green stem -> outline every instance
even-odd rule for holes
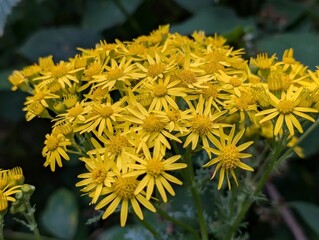
[[[201,200],[197,189],[194,185],[193,182],[194,176],[193,163],[192,163],[190,147],[188,147],[185,152],[184,154],[184,158],[187,165],[187,167],[188,173],[186,174],[185,175],[187,179],[191,192],[194,203],[197,210],[199,225],[200,225],[201,239],[204,240],[208,240],[208,233],[203,211]]]
[[[144,227],[150,231],[156,239],[160,239],[160,235],[153,226],[146,221],[145,220],[141,220],[137,215],[135,215],[138,220],[142,223]]]
[[[275,165],[276,161],[277,161],[282,150],[281,142],[276,143],[276,147],[272,157],[263,175],[259,181],[253,194],[251,198],[253,198],[257,196],[260,192],[267,181],[269,176],[271,173]],[[231,240],[232,239],[240,224],[244,218],[251,205],[254,201],[247,199],[249,200],[246,200],[239,213],[231,227],[225,239],[227,240]]]
[[[37,226],[37,223],[35,219],[34,214],[35,211],[33,207],[31,206],[30,201],[27,201],[25,204],[27,208],[26,215],[28,216],[25,216],[31,229],[33,232],[36,240],[41,240],[41,236]]]
[[[171,216],[164,211],[158,206],[155,205],[155,207],[157,211],[158,214],[165,219],[170,221],[175,224],[175,225],[180,227],[184,229],[192,234],[194,238],[192,239],[196,240],[200,240],[200,236],[198,235],[197,231],[187,224],[182,222],[175,218]]]

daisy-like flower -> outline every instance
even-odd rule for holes
[[[21,185],[19,184],[13,184],[13,180],[12,182],[8,173],[10,171],[6,170],[1,170],[0,173],[0,194],[2,194],[6,197],[7,201],[15,202],[17,200],[11,195],[13,195],[18,192],[20,192],[20,189]]]
[[[27,90],[26,86],[28,85],[27,82],[27,78],[19,71],[15,70],[8,78],[8,79],[12,85],[12,90],[15,91],[20,88],[22,89],[20,90]],[[24,86],[23,88],[21,87]]]
[[[52,118],[49,114],[46,108],[38,101],[33,101],[35,102],[32,102],[25,107],[24,106],[23,111],[26,111],[26,119],[27,121],[31,121],[33,118],[37,117],[44,118],[48,118],[52,119]]]
[[[148,148],[144,151],[144,158],[141,158],[135,155],[129,154],[136,162],[135,164],[128,164],[129,167],[134,170],[124,175],[124,177],[135,177],[139,176],[144,175],[141,179],[134,193],[137,194],[146,188],[146,197],[149,201],[153,193],[155,186],[164,202],[168,202],[167,201],[166,191],[170,193],[173,197],[176,194],[171,186],[170,182],[180,185],[182,185],[181,181],[167,172],[182,169],[188,166],[184,163],[176,163],[176,161],[180,159],[182,155],[176,155],[166,159],[161,155],[156,156],[154,152],[152,157]]]
[[[60,123],[60,122],[64,122],[66,121],[71,123],[74,125],[82,123],[85,121],[85,115],[87,114],[88,110],[85,106],[86,104],[82,101],[80,102],[76,102],[76,104],[65,112],[65,113],[58,114],[53,121],[57,121],[55,125],[61,124]]]
[[[95,208],[98,209],[106,208],[102,216],[103,219],[105,219],[111,215],[116,209],[120,204],[120,223],[121,227],[124,227],[126,223],[129,210],[129,205],[131,205],[136,215],[142,220],[144,218],[142,210],[140,204],[152,212],[156,212],[155,208],[150,201],[145,198],[145,194],[142,192],[135,194],[135,191],[139,183],[137,179],[133,177],[126,177],[118,176],[115,180],[111,187],[106,187],[102,190],[102,194],[106,196],[99,202]]]
[[[151,93],[152,101],[149,107],[149,111],[154,110],[159,110],[159,111],[163,109],[168,112],[170,106],[178,110],[178,106],[175,100],[175,97],[184,97],[186,96],[185,89],[181,87],[176,87],[179,85],[180,81],[176,80],[172,81],[169,75],[164,78],[164,79],[160,78],[156,81],[151,80],[150,82],[146,81],[142,81],[140,87],[139,85],[138,91],[150,92]]]
[[[274,65],[276,58],[276,54],[273,54],[270,58],[267,53],[261,53],[256,55],[258,56],[255,58],[250,58],[250,63],[254,66],[258,67],[258,68],[263,70],[268,69],[272,66]]]
[[[235,125],[233,125],[230,131],[229,135],[226,135],[221,126],[219,129],[220,134],[220,139],[213,137],[212,142],[217,149],[209,147],[205,147],[205,149],[209,155],[212,153],[215,155],[217,155],[202,167],[209,167],[217,163],[213,175],[211,179],[213,179],[218,171],[220,171],[219,175],[218,186],[218,191],[222,186],[224,181],[225,173],[227,178],[228,188],[231,189],[231,185],[229,177],[229,173],[232,176],[237,186],[238,186],[238,181],[235,173],[235,169],[238,168],[249,171],[253,171],[253,168],[242,162],[240,159],[247,158],[251,157],[251,154],[241,153],[241,152],[249,147],[254,141],[250,141],[237,146],[245,131],[244,128],[235,135]]]
[[[47,101],[51,99],[57,99],[61,97],[57,95],[52,93],[45,87],[41,89],[39,87],[35,86],[35,88],[33,91],[33,96],[30,96],[26,98],[26,102],[23,104],[28,105],[34,102],[40,102],[44,107],[48,108],[49,106]]]
[[[230,72],[230,71],[226,73],[222,71],[219,72],[221,73],[217,76],[220,81],[221,84],[224,91],[225,90],[227,92],[234,93],[239,96],[240,96],[240,91],[246,87],[248,78],[247,77],[247,73],[246,75],[245,71],[237,70],[235,70]]]
[[[113,132],[113,126],[118,120],[122,116],[121,112],[123,111],[122,105],[125,98],[122,98],[122,100],[118,101],[113,104],[110,102],[103,103],[99,102],[93,102],[92,104],[88,105],[87,104],[88,111],[88,115],[83,125],[75,128],[75,132],[80,132],[81,134],[85,132],[90,132],[95,129],[97,128],[98,130],[98,134],[102,134],[105,128],[106,128],[111,132]]]
[[[127,107],[127,109],[131,115],[124,116],[124,120],[125,119],[133,124],[128,131],[124,133],[134,132],[138,132],[142,140],[140,144],[137,149],[138,152],[142,148],[149,148],[154,147],[157,154],[160,151],[165,151],[165,148],[172,149],[168,139],[176,141],[181,143],[181,140],[174,135],[168,132],[166,128],[168,123],[165,119],[161,118],[155,114],[149,112],[140,104],[136,102],[136,109],[130,108],[132,107]]]
[[[55,170],[56,162],[60,168],[61,166],[62,168],[62,158],[66,160],[71,160],[66,152],[67,151],[66,147],[70,145],[72,145],[71,144],[70,140],[66,138],[61,134],[57,135],[52,134],[48,134],[47,133],[45,142],[45,147],[43,148],[42,153],[43,157],[46,157],[46,160],[44,164],[45,167],[50,166],[51,171],[54,172]]]
[[[218,134],[218,129],[220,125],[227,126],[227,124],[219,123],[218,118],[224,115],[228,111],[226,110],[219,112],[212,113],[210,108],[205,108],[205,104],[201,95],[195,109],[189,102],[192,111],[191,115],[192,117],[188,122],[186,126],[188,127],[188,132],[189,134],[186,139],[183,146],[185,149],[188,145],[192,144],[191,149],[194,150],[198,145],[200,139],[204,147],[209,147],[209,139],[211,142],[213,138],[213,134]]]
[[[316,120],[310,116],[304,113],[306,112],[311,113],[316,113],[319,111],[315,109],[307,107],[301,107],[300,104],[301,104],[300,99],[303,88],[299,88],[295,91],[293,87],[290,87],[287,92],[282,92],[279,100],[275,95],[270,92],[268,93],[270,98],[269,102],[273,108],[267,109],[260,112],[255,115],[258,116],[265,116],[260,120],[260,124],[271,120],[276,118],[276,121],[274,129],[274,135],[277,136],[284,125],[288,128],[290,136],[294,136],[295,128],[301,133],[303,133],[303,129],[297,117],[303,118],[313,122]]]
[[[114,161],[104,155],[96,154],[94,155],[89,153],[89,158],[84,157],[79,159],[84,161],[88,172],[78,175],[78,178],[84,179],[76,183],[76,187],[83,187],[80,191],[85,192],[92,196],[92,200],[91,203],[95,204],[100,196],[102,191],[103,187],[111,187],[111,183],[115,181],[115,177],[114,168],[115,164]]]
[[[110,65],[112,66],[105,66],[105,71],[104,71],[100,74],[93,76],[93,80],[90,82],[95,83],[96,83],[96,87],[100,86],[103,88],[101,89],[107,88],[111,91],[116,84],[118,82],[122,82],[125,86],[130,86],[132,80],[137,80],[143,77],[144,75],[145,74],[138,73],[135,64],[132,63],[132,59],[127,61],[125,57],[123,57],[119,63],[113,59],[110,60]]]

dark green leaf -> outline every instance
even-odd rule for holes
[[[54,28],[42,30],[37,32],[29,38],[25,44],[21,47],[19,52],[24,56],[34,62],[40,57],[51,55],[53,55],[55,60],[66,60],[70,57],[74,56],[77,52],[76,48],[80,47],[83,48],[92,48],[101,38],[97,33],[88,29],[83,29],[75,27],[62,27],[60,28]]]
[[[311,227],[314,232],[319,235],[319,208],[318,206],[311,203],[299,201],[295,201],[297,202],[292,202],[288,204],[292,207],[293,207],[308,225],[310,227]]]
[[[108,29],[117,25],[125,22],[129,16],[133,13],[142,2],[142,0],[92,0],[87,2],[87,6],[85,14],[83,18],[83,22],[82,23],[83,27],[99,32],[100,31]]]
[[[3,34],[4,28],[7,16],[11,13],[13,7],[17,5],[21,0],[0,0],[0,38]]]
[[[247,27],[254,27],[254,22],[250,19],[244,19],[240,18],[236,15],[234,11],[228,8],[220,7],[214,7],[212,6],[204,8],[197,12],[194,16],[187,20],[179,24],[174,24],[171,28],[171,32],[178,32],[181,34],[190,34],[195,31],[199,31],[201,30],[206,32],[206,34],[223,33],[227,33],[238,27],[242,26]]]
[[[69,190],[62,188],[52,194],[49,199],[46,208],[43,213],[41,217],[41,221],[47,230],[48,230],[54,235],[59,238],[64,239],[72,239],[76,231],[78,223],[78,214],[79,216],[77,204],[74,196]]]
[[[190,12],[196,12],[202,8],[207,7],[211,5],[212,5],[213,1],[211,0],[178,0],[174,0],[176,3],[182,7]]]
[[[284,33],[281,34],[270,36],[260,40],[257,43],[257,47],[258,51],[265,51],[270,54],[277,53],[277,55],[280,59],[285,49],[294,48],[294,55],[295,59],[308,66],[313,69],[315,66],[319,65],[319,54],[318,56],[319,47],[318,42],[319,38],[317,35],[310,33]]]

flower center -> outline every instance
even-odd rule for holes
[[[106,171],[105,170],[101,168],[96,168],[98,169],[94,169],[92,173],[92,179],[97,183],[103,183],[104,180],[107,175]]]
[[[205,64],[204,69],[207,74],[211,74],[218,73],[220,69],[221,70],[223,71],[224,70],[224,66],[218,62],[213,62]]]
[[[108,146],[107,145],[107,150],[112,153],[117,155],[121,153],[123,148],[129,146],[129,143],[125,136],[121,136],[117,135],[113,137],[112,137]]]
[[[102,71],[102,67],[96,62],[92,63],[85,71],[84,69],[84,74],[87,78],[91,78],[94,75],[98,74]]]
[[[117,69],[112,69],[107,73],[108,79],[108,80],[113,81],[111,80],[116,80],[123,76],[123,70],[120,68],[115,68]]]
[[[76,117],[82,113],[83,111],[83,107],[80,105],[76,105],[78,106],[75,106],[68,110],[68,113],[70,117]]]
[[[162,84],[158,84],[154,89],[154,95],[157,97],[162,97],[166,95],[167,94],[167,90],[166,86]]]
[[[233,87],[237,87],[241,85],[241,80],[236,77],[233,77],[229,79],[229,85],[230,83]]]
[[[78,99],[77,95],[73,94],[69,94],[65,96],[63,102],[67,108],[69,108],[73,107],[76,103]]]
[[[168,117],[170,121],[175,122],[177,122],[181,117],[181,115],[178,110],[170,110],[172,111],[168,111],[167,114]]]
[[[204,98],[208,98],[213,97],[211,98],[216,99],[218,95],[218,92],[217,87],[212,84],[207,84],[206,86],[209,88],[204,88],[202,91],[203,96]]]
[[[131,199],[135,197],[134,192],[138,184],[138,182],[136,179],[132,178],[125,178],[119,177],[114,183],[113,185],[114,191],[120,198],[125,199]]]
[[[164,123],[162,123],[159,119],[152,115],[149,115],[143,122],[143,128],[146,132],[153,133],[160,132],[164,127]]]
[[[37,116],[40,116],[43,112],[45,109],[43,105],[41,103],[37,102],[34,102],[30,104],[28,108],[28,110],[32,113]]]
[[[213,124],[209,117],[204,115],[198,115],[196,116],[195,116],[192,122],[192,126],[191,127],[192,131],[200,135],[204,135],[211,131],[213,127]]]
[[[66,64],[58,64],[60,65],[53,66],[50,70],[53,76],[57,77],[61,77],[65,75],[66,75],[69,70]]]
[[[56,150],[57,149],[59,145],[59,141],[57,137],[53,136],[49,136],[46,141],[46,145],[49,150],[52,151]]]
[[[239,159],[239,152],[235,145],[231,144],[232,145],[225,146],[222,153],[218,156],[218,157],[223,168],[228,169],[233,169],[237,167],[240,160]]]
[[[182,83],[186,84],[186,85],[195,83],[197,82],[196,78],[195,73],[189,70],[185,69],[181,70],[178,74],[178,77],[181,81]]]
[[[112,107],[108,106],[104,106],[99,109],[100,110],[99,112],[100,116],[104,118],[108,118],[112,115],[114,111],[113,111]]]
[[[51,80],[53,81],[49,81],[46,85],[51,93],[54,93],[60,91],[62,88],[61,84],[57,81],[54,79]]]
[[[166,65],[162,63],[158,63],[151,65],[147,68],[148,74],[151,77],[155,77],[160,74],[161,74],[165,71],[166,67]]]
[[[292,112],[294,108],[294,105],[292,101],[288,100],[282,100],[278,103],[277,107],[278,111],[283,114],[288,114]]]
[[[156,177],[162,174],[163,170],[164,170],[164,166],[162,161],[161,160],[156,158],[152,158],[147,161],[147,165],[146,170],[147,168],[147,173],[151,174],[152,176]]]

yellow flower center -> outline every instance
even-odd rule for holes
[[[163,163],[160,159],[156,158],[152,158],[147,161],[147,167],[146,165],[147,173],[148,173],[155,177],[161,175],[164,169],[164,167]]]
[[[178,77],[181,81],[182,83],[187,85],[190,84],[196,83],[197,81],[195,74],[195,73],[189,70],[185,69],[181,70],[178,74]]]
[[[87,78],[91,78],[94,75],[99,74],[102,70],[102,68],[100,64],[96,62],[92,63],[85,71],[84,69],[84,74]]]
[[[217,63],[221,61],[225,61],[226,56],[224,51],[223,51],[219,49],[213,49],[212,52],[209,53],[205,58],[208,62],[212,62]]]
[[[166,112],[168,117],[170,121],[175,122],[177,122],[181,117],[181,115],[179,111],[177,110],[173,110]]]
[[[61,113],[65,111],[65,105],[60,101],[55,101],[53,104],[53,110],[59,113]]]
[[[113,107],[108,106],[104,106],[100,108],[99,111],[100,116],[104,118],[109,118],[114,112],[112,108]]]
[[[166,95],[167,93],[167,89],[165,85],[161,84],[157,84],[154,89],[154,95],[157,97],[162,97]]]
[[[54,79],[53,79],[46,84],[46,85],[50,92],[53,93],[60,91],[62,88],[61,84],[57,81]]]
[[[51,54],[50,56],[44,57],[39,58],[39,64],[42,69],[47,70],[51,69],[55,65],[53,60],[53,56]]]
[[[147,68],[148,74],[151,77],[155,77],[160,74],[161,74],[165,71],[166,67],[166,65],[162,63],[158,63],[151,65]]]
[[[200,135],[204,135],[211,131],[213,127],[213,124],[209,117],[204,115],[199,115],[195,116],[192,122],[192,127],[191,125],[192,132],[196,133]]]
[[[229,169],[233,169],[237,167],[239,162],[240,162],[239,157],[239,152],[236,146],[232,144],[231,145],[225,146],[222,152],[218,157],[220,160],[221,166],[227,170]]]
[[[43,113],[45,109],[43,105],[41,103],[37,102],[33,102],[28,106],[28,110],[32,113],[37,116],[39,116]]]
[[[54,66],[50,69],[53,76],[58,77],[62,77],[62,76],[66,75],[69,70],[68,66],[65,64],[60,64],[55,66]]]
[[[205,64],[204,69],[207,74],[211,74],[218,73],[220,69],[221,70],[223,71],[224,70],[224,66],[221,64],[217,62],[213,62]]]
[[[111,152],[112,153],[117,155],[121,153],[123,148],[129,146],[129,143],[125,136],[116,135],[110,139],[109,145],[107,147],[107,151]]]
[[[123,76],[123,70],[120,68],[115,68],[117,69],[113,69],[109,70],[108,74],[107,72],[108,80],[113,81],[111,80],[116,80]]]
[[[292,101],[288,100],[282,100],[278,103],[277,107],[278,111],[283,114],[288,114],[292,112],[294,108],[294,105]]]
[[[75,106],[68,110],[68,113],[70,117],[76,117],[82,113],[83,111],[83,107],[80,105],[76,105],[78,106]]]
[[[78,99],[77,95],[73,94],[69,94],[65,96],[63,102],[67,108],[71,108],[72,107],[76,104]]]
[[[156,133],[161,131],[164,127],[164,123],[162,123],[159,119],[152,115],[149,115],[143,122],[143,129],[147,132],[152,133]]]
[[[241,85],[242,84],[241,80],[237,77],[233,77],[229,79],[229,85],[230,83],[233,87],[237,87]]]
[[[53,151],[57,149],[59,145],[59,141],[57,137],[53,136],[48,136],[47,141],[46,139],[46,144],[47,148],[51,151]]]
[[[135,55],[143,55],[146,51],[146,47],[142,46],[144,45],[138,44],[132,44],[129,48],[130,54]]]
[[[94,169],[92,172],[92,179],[97,183],[103,183],[104,180],[107,175],[107,172],[102,168],[96,168],[98,169]]]
[[[287,89],[291,86],[292,82],[292,79],[287,75],[283,75],[282,78],[282,86],[284,90],[289,90]]]
[[[41,91],[39,92],[38,92],[33,96],[33,100],[36,101],[42,101],[40,100],[44,99],[45,95],[45,93]]]
[[[203,96],[204,98],[208,98],[213,97],[211,98],[216,99],[218,95],[218,93],[217,86],[215,86],[212,84],[207,84],[206,86],[209,88],[204,88],[202,91]]]
[[[136,179],[132,178],[125,178],[119,177],[114,183],[113,185],[114,191],[116,194],[118,196],[123,199],[131,199],[135,197],[135,196],[134,192],[138,184],[138,182]]]
[[[8,78],[12,85],[17,86],[18,86],[25,81],[25,78],[22,73],[18,71],[14,71],[13,74],[10,75],[9,78]]]
[[[23,68],[22,72],[24,76],[29,77],[33,76],[40,72],[41,71],[41,67],[37,65],[33,65]]]

